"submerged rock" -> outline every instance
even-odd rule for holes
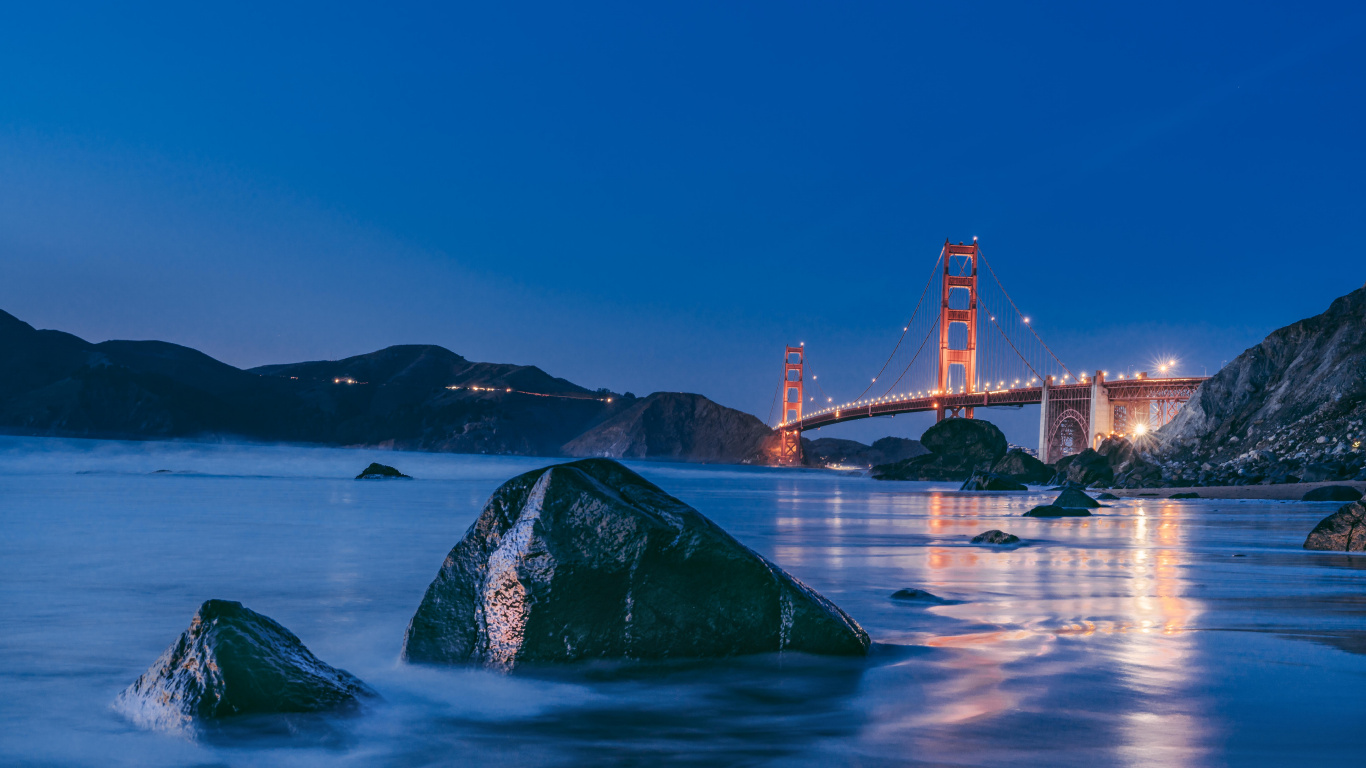
[[[371,463],[366,469],[355,478],[359,480],[364,479],[411,479],[411,477],[390,466],[377,463]]]
[[[199,608],[186,631],[139,678],[116,698],[115,707],[141,727],[181,729],[200,721],[249,714],[319,712],[357,705],[359,697],[376,695],[363,682],[344,670],[336,669],[317,659],[294,634],[273,620],[232,601],[208,600]]]
[[[1097,508],[1101,506],[1100,504],[1078,488],[1072,487],[1068,487],[1063,489],[1053,503],[1054,506],[1069,508]]]
[[[1362,492],[1351,486],[1334,485],[1321,487],[1310,490],[1302,497],[1302,501],[1355,501],[1363,498]]]
[[[1336,512],[1320,522],[1307,537],[1303,547],[1309,550],[1340,551],[1366,551],[1366,505],[1360,500],[1343,506]]]
[[[1102,492],[1095,497],[1096,500],[1109,501],[1118,500],[1121,498],[1109,492]]]
[[[1024,516],[1049,518],[1058,517],[1069,517],[1092,516],[1088,510],[1080,508],[1069,508],[1052,505],[1042,505],[1034,508],[1024,514]]]
[[[923,590],[915,588],[905,588],[897,591],[892,594],[890,598],[901,601],[911,601],[932,603],[939,604],[948,604],[953,601],[950,601]]]
[[[1202,497],[1196,492],[1184,492],[1182,493],[1176,493],[1169,496],[1168,499],[1198,499]]]
[[[1000,530],[993,529],[982,533],[972,538],[971,543],[979,544],[1006,545],[1020,543],[1019,537]]]
[[[403,659],[419,663],[479,663],[507,668],[526,662],[560,662],[594,658],[636,658],[713,657],[780,651],[849,655],[865,655],[870,643],[867,633],[837,606],[743,545],[705,517],[614,460],[590,459],[535,470],[509,480],[492,495],[480,516],[449,554],[410,622],[403,644]]]
[[[1027,491],[1027,487],[1010,477],[989,472],[975,472],[963,485],[959,490],[968,491]]]

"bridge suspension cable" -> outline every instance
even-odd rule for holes
[[[984,255],[980,255],[981,260],[987,268],[995,283],[1017,316],[1023,320],[1024,324],[1039,343],[1068,375],[1075,380],[1079,380],[1051,349],[1043,340],[1036,330],[1022,314],[1008,292],[1004,287],[988,261]],[[1024,355],[1019,356],[1028,364],[1028,359]],[[991,320],[995,322],[994,315]],[[1019,354],[1018,349],[1015,353]],[[1031,370],[1034,370],[1031,365]],[[1039,375],[1037,371],[1034,372]]]
[[[913,311],[911,318],[907,322],[893,349],[879,371],[865,388],[854,400],[862,399],[882,375],[897,354],[905,337],[912,326],[935,278],[938,268],[943,256],[942,252],[932,268],[929,277]]]

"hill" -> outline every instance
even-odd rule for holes
[[[768,463],[776,450],[776,434],[753,415],[722,406],[700,395],[686,393],[658,392],[644,398],[564,445],[563,453],[576,457],[649,458],[722,463]]]
[[[122,438],[233,436],[249,439],[484,453],[557,455],[559,446],[604,419],[631,406],[632,398],[591,391],[530,366],[473,362],[436,345],[404,345],[336,361],[316,361],[240,370],[190,348],[159,341],[110,341],[94,344],[67,333],[37,329],[0,311],[0,430],[23,433]]]

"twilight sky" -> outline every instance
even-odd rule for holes
[[[1355,4],[1112,5],[751,3],[589,3],[372,6],[337,3],[144,6],[11,4],[0,10],[0,307],[39,327],[64,329],[88,339],[159,338],[195,347],[236,366],[349,356],[397,343],[438,343],[473,359],[534,364],[586,386],[636,391],[689,390],[766,417],[784,344],[805,341],[826,392],[854,396],[890,351],[944,239],[979,238],[1000,277],[1066,363],[1078,369],[1123,368],[1174,354],[1188,373],[1211,372],[1275,328],[1316,313],[1366,280],[1366,10]],[[918,436],[929,420],[904,417],[826,429],[820,436]],[[1034,442],[1035,414],[987,414],[1016,442]]]

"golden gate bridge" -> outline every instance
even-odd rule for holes
[[[911,316],[886,360],[857,398],[836,404],[811,377],[823,402],[806,389],[806,344],[785,347],[780,387],[782,409],[775,428],[780,434],[779,463],[801,464],[801,432],[843,422],[906,413],[935,411],[937,418],[973,418],[977,407],[1040,405],[1038,456],[1045,464],[1095,446],[1110,434],[1139,437],[1167,423],[1207,377],[1154,377],[1145,372],[1112,378],[1104,371],[1075,373],[1063,363],[1006,291],[975,240],[970,244],[945,242]],[[978,280],[983,266],[990,280]]]

